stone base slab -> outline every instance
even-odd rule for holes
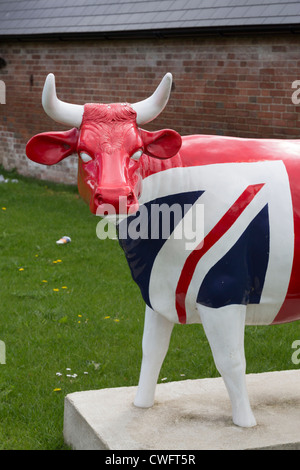
[[[247,375],[247,386],[253,411],[257,421],[257,426],[252,428],[243,428],[233,425],[231,415],[231,407],[225,386],[221,378],[190,380],[166,383],[157,385],[155,405],[148,409],[141,409],[132,405],[137,387],[124,387],[71,393],[65,397],[64,431],[65,442],[76,450],[202,450],[289,449],[300,449],[300,369]]]

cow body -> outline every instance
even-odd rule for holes
[[[89,204],[92,212],[99,215],[118,215],[119,240],[127,258],[133,277],[139,286],[146,304],[142,364],[135,406],[148,407],[153,405],[157,378],[168,347],[173,325],[177,323],[202,323],[210,344],[216,366],[223,378],[231,400],[233,420],[236,425],[248,427],[256,424],[248,399],[245,379],[244,324],[273,324],[293,321],[300,319],[299,235],[300,231],[299,214],[300,204],[298,192],[300,141],[260,140],[213,136],[191,136],[181,137],[173,130],[164,130],[151,133],[143,130],[140,126],[156,117],[168,102],[171,86],[171,75],[167,74],[151,97],[134,105],[122,104],[88,104],[83,107],[62,102],[56,98],[54,76],[48,75],[43,94],[43,106],[48,115],[55,120],[75,126],[71,131],[41,134],[32,138],[27,145],[27,156],[33,160],[45,164],[53,164],[76,152],[79,156],[78,185],[80,194]],[[166,221],[166,213],[169,219],[167,233],[161,225]]]
[[[188,294],[185,299],[184,312],[180,317],[180,306],[176,306],[176,296],[180,298],[180,293],[176,292],[180,276],[187,261],[196,245],[188,251],[185,247],[186,240],[176,240],[170,236],[169,240],[154,241],[149,238],[132,240],[129,235],[120,243],[125,252],[134,279],[139,285],[146,303],[174,322],[191,323],[200,321],[197,309],[196,302],[215,308],[237,303],[247,305],[246,324],[265,324],[289,322],[300,318],[299,233],[300,228],[298,207],[300,207],[299,195],[297,190],[299,169],[300,141],[260,140],[201,135],[183,137],[180,152],[171,159],[160,161],[146,157],[142,159],[143,191],[140,203],[147,206],[146,216],[151,213],[150,206],[156,204],[204,204],[204,237],[208,240],[207,235],[249,186],[262,185],[257,196],[246,206],[250,215],[246,213],[241,228],[225,227],[224,232],[231,242],[222,241],[222,253],[215,256],[228,258],[232,260],[232,267],[227,259],[214,272],[211,265],[215,262],[211,255],[202,261],[201,250],[198,250],[197,266],[192,273],[182,273],[189,279]],[[252,274],[247,256],[258,262]],[[248,240],[240,241],[241,247],[237,246],[242,233],[247,237],[247,228],[249,233]],[[167,277],[169,281],[162,291],[160,284]],[[247,281],[241,286],[243,270]],[[201,282],[205,281],[203,273],[208,275],[200,293]],[[203,249],[208,245],[204,238]],[[222,289],[226,291],[220,299]],[[222,285],[227,279],[227,287]],[[131,215],[129,223],[135,218]],[[149,234],[151,228],[148,220]]]

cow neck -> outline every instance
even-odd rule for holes
[[[173,157],[165,160],[151,157],[147,155],[144,155],[141,160],[141,166],[140,166],[142,178],[146,178],[151,175],[164,171],[174,168],[183,167],[182,158],[181,160],[180,152]]]

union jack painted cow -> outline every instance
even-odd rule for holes
[[[223,378],[232,404],[233,421],[236,425],[250,427],[256,424],[249,402],[245,381],[244,324],[275,324],[300,320],[300,219],[300,194],[298,190],[300,174],[300,140],[280,140],[248,139],[201,135],[182,137],[173,130],[145,131],[140,127],[158,117],[168,102],[172,80],[171,74],[166,74],[153,95],[143,101],[133,104],[87,104],[83,106],[63,102],[57,98],[54,75],[49,74],[45,83],[42,100],[44,110],[53,120],[71,127],[69,131],[43,133],[33,137],[27,144],[27,156],[34,161],[50,166],[75,153],[79,155],[78,185],[80,194],[88,202],[92,213],[106,215],[108,204],[119,217],[118,229],[128,236],[119,237],[134,279],[138,284],[146,304],[142,363],[135,405],[139,407],[149,407],[153,405],[158,374],[167,351],[174,323],[202,323],[211,347],[216,366]],[[181,207],[181,216],[171,220],[169,236],[129,236],[130,222],[146,226],[148,235],[157,223],[151,216],[154,204]],[[177,236],[184,224],[193,224],[199,206],[204,207],[203,223],[196,227],[202,237]]]

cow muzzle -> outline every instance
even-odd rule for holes
[[[114,188],[99,187],[95,190],[91,200],[90,208],[93,213],[102,216],[108,215],[129,214],[133,214],[137,212],[139,208],[139,203],[134,191],[130,186],[125,186],[120,188],[112,187]]]

